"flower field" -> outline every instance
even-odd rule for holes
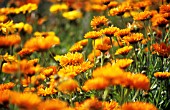
[[[0,0],[0,110],[170,110],[170,0]]]

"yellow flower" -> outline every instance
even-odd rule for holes
[[[55,4],[50,7],[50,12],[52,13],[56,13],[60,11],[67,11],[68,10],[68,6],[67,5],[63,3],[64,4]]]
[[[5,22],[8,18],[6,15],[0,15],[0,22]]]
[[[33,29],[31,25],[27,23],[24,25],[24,31],[28,33],[29,34],[31,34]]]
[[[117,102],[113,101],[109,102],[105,101],[103,103],[103,110],[118,110],[116,108],[119,106]]]
[[[17,23],[16,23],[12,26],[20,32],[23,28],[24,26],[24,23],[23,22]]]
[[[166,79],[170,77],[170,72],[158,72],[154,73],[154,76],[159,79],[163,79],[161,80]]]
[[[133,47],[131,46],[125,46],[116,50],[115,55],[124,55],[128,54],[130,50],[132,50]]]
[[[116,59],[116,61],[115,65],[116,65],[122,69],[124,69],[128,67],[133,61],[132,59]],[[115,62],[114,60],[113,62]]]
[[[27,11],[29,13],[37,9],[38,8],[37,4],[27,3],[29,4],[24,5],[20,7],[19,6],[19,10],[18,8],[19,12],[22,12],[24,15]]]
[[[107,25],[108,19],[104,16],[94,16],[94,17],[91,21],[91,27],[95,30],[99,28],[104,25]]]
[[[91,31],[87,33],[86,33],[84,37],[85,38],[89,39],[88,38],[94,39],[98,38],[102,36],[102,33],[97,31]]]
[[[128,42],[131,43],[135,43],[142,40],[144,37],[142,33],[133,33],[127,36],[125,36],[124,35],[123,40]]]
[[[82,17],[82,12],[77,10],[72,10],[74,11],[64,12],[62,15],[63,17],[69,20],[74,20]]]
[[[105,28],[100,31],[108,37],[113,37],[115,35],[113,34],[120,30],[119,28],[115,27],[107,27],[109,28]]]
[[[0,23],[0,32],[1,30],[3,34],[15,33],[13,32],[15,32],[15,28],[13,28],[13,24],[14,25],[12,20],[10,21],[9,21],[5,23]]]
[[[1,84],[0,85],[0,91],[2,91],[11,89],[16,85],[14,83],[10,82],[9,83]]]

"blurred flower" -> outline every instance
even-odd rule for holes
[[[21,37],[17,34],[11,34],[13,35],[1,36],[0,37],[0,42],[1,40],[0,47],[6,47],[13,46],[20,43],[21,41]]]
[[[10,93],[11,95],[11,91],[9,90],[0,90],[0,95],[1,93],[0,98],[0,103],[2,107],[4,105],[5,107],[5,104],[8,104],[9,102],[10,96],[11,96]],[[9,105],[6,105],[6,107],[7,106]]]
[[[116,50],[115,55],[121,55],[119,54],[124,55],[125,55],[129,53],[130,49],[131,51],[133,47],[131,46],[125,46]]]
[[[48,77],[52,75],[57,73],[57,68],[54,66],[48,66],[50,67],[43,68],[40,73],[41,74],[46,75],[44,76]]]
[[[67,103],[58,99],[52,99],[50,100],[46,100],[42,102],[38,105],[38,110],[65,110],[67,106]]]
[[[155,75],[154,76],[159,79],[163,80],[164,79],[168,79],[170,76],[170,72],[157,72],[153,74]]]
[[[22,22],[17,23],[13,24],[13,28],[17,29],[19,32],[24,28],[24,23]]]
[[[79,86],[77,81],[76,81],[72,79],[68,79],[68,80],[61,81],[59,84],[58,86],[57,84],[57,89],[60,91],[65,92],[63,93],[72,92],[76,91]]]
[[[0,15],[0,21],[1,23],[6,21],[8,18],[6,15]]]
[[[0,59],[2,59],[6,61],[7,62],[17,62],[18,61],[16,56],[12,55],[14,56],[8,54],[7,52],[5,55],[0,55]]]
[[[0,23],[0,31],[4,34],[14,33],[15,32],[15,28],[13,28],[13,24],[14,26],[13,21],[9,21],[5,23]]]
[[[0,91],[8,90],[13,88],[15,85],[13,82],[7,82],[9,83],[0,84]]]
[[[20,57],[23,57],[27,55],[31,55],[34,51],[34,50],[26,48],[24,48],[18,52],[18,55],[20,55]]]
[[[11,95],[13,97],[10,97],[10,103],[17,105],[19,108],[30,109],[28,110],[36,108],[41,101],[40,96],[39,98],[36,94],[30,93],[26,93],[12,92]]]
[[[149,0],[145,0],[143,1],[139,1],[133,4],[134,8],[137,9],[146,10],[144,9],[152,4],[153,3]]]
[[[116,109],[119,105],[117,102],[113,101],[109,102],[105,101],[103,103],[103,109],[101,110],[118,110]]]
[[[64,12],[63,12],[62,16],[67,19],[70,20],[74,20],[82,17],[82,12],[78,10],[72,10],[74,11]]]
[[[41,86],[37,88],[37,95],[42,96],[48,96],[54,94],[58,93],[57,92],[57,91],[54,87],[50,85],[50,87],[41,87]]]
[[[83,86],[82,89],[86,91],[93,90],[97,90],[104,89],[109,86],[109,81],[106,79],[101,77],[97,77],[97,78],[88,79]]]
[[[132,59],[116,59],[116,61],[115,65],[116,65],[122,69],[124,69],[128,67],[133,61]],[[114,60],[113,62],[115,62]]]
[[[159,43],[161,44],[156,43],[152,45],[153,48],[155,52],[159,55],[163,57],[168,57],[170,54],[170,45],[167,46],[165,43]]]
[[[94,62],[94,57],[96,57],[97,57],[101,55],[101,51],[99,50],[92,50],[92,51],[88,56],[88,60],[92,62]],[[95,52],[94,53],[94,51],[95,51]],[[96,56],[94,56],[94,55],[95,55]]]
[[[64,4],[53,4],[50,8],[50,12],[52,13],[56,13],[60,11],[67,11],[68,10],[68,6],[67,5],[63,3]]]
[[[88,39],[89,38],[94,39],[98,38],[102,36],[102,33],[97,31],[91,31],[87,33],[84,35],[84,38]]]
[[[93,4],[92,6],[91,4],[91,9],[92,11],[96,11],[100,12],[106,10],[107,8],[107,6],[105,5],[97,4]]]
[[[108,20],[105,16],[94,16],[94,18],[92,19],[90,24],[91,26],[94,30],[98,29],[103,26],[105,25],[106,27],[108,23],[107,24]]]
[[[20,14],[21,11],[23,14],[24,14],[28,12],[29,13],[30,13],[38,8],[37,4],[35,4],[29,3],[24,5],[20,7],[19,8],[18,10]],[[18,13],[17,13],[17,14],[18,14]]]
[[[24,25],[24,31],[28,33],[29,34],[31,34],[33,29],[31,25],[27,23]]]
[[[122,105],[122,109],[120,110],[158,110],[154,105],[146,102],[141,102],[137,101],[135,102],[131,102],[125,103]]]
[[[162,5],[158,8],[161,9],[158,11],[162,14],[170,13],[170,4],[166,4],[168,5]]]
[[[110,9],[115,7],[118,6],[118,2],[116,1],[111,1],[108,5],[109,10]]]

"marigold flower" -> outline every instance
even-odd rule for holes
[[[155,52],[159,55],[164,57],[168,57],[170,54],[170,45],[167,46],[165,43],[159,43],[161,44],[156,43],[152,45],[153,48]]]
[[[20,7],[19,6],[19,10],[18,8],[19,12],[22,12],[24,15],[26,12],[30,13],[38,8],[37,4],[27,3],[29,4],[24,5]]]
[[[170,72],[158,72],[154,73],[154,76],[159,79],[163,79],[161,80],[166,79],[170,77]]]
[[[128,67],[133,61],[132,59],[119,59],[117,60],[116,58],[116,61],[115,65],[116,65],[122,69],[124,69]]]
[[[136,101],[137,102],[132,102],[124,103],[122,106],[122,110],[158,110],[153,104],[149,103]]]
[[[125,55],[129,53],[130,51],[131,49],[132,51],[133,46],[125,46],[116,50],[115,55]]]
[[[107,79],[100,77],[96,77],[98,78],[95,78],[87,80],[82,88],[82,89],[86,91],[92,90],[96,90],[105,89],[108,85],[109,87],[109,81]]]
[[[108,5],[109,10],[110,9],[115,7],[118,6],[118,2],[114,1],[111,1]]]
[[[114,101],[108,102],[104,101],[103,104],[103,109],[101,110],[116,110],[116,108],[120,105],[118,103]]]
[[[152,26],[157,26],[164,27],[167,23],[168,25],[168,20],[167,19],[162,16],[164,15],[158,14],[157,14],[153,16],[151,20],[152,22]]]
[[[77,43],[76,43],[68,50],[71,52],[81,52],[83,48],[83,46],[81,44]]]
[[[130,11],[132,9],[130,5],[124,4],[122,5],[117,6],[119,7],[113,8],[109,11],[109,15],[112,16],[116,16],[114,15],[121,16],[126,12]]]
[[[72,10],[74,11],[64,12],[62,15],[63,17],[69,20],[74,20],[82,17],[82,12],[77,10]]]
[[[124,35],[123,40],[128,42],[131,43],[135,43],[142,40],[144,36],[143,35],[142,33],[133,33],[127,36],[125,36]]]
[[[52,13],[56,13],[60,11],[67,11],[68,10],[68,6],[67,5],[63,3],[64,4],[55,4],[50,7],[50,12]]]
[[[89,39],[88,38],[94,39],[98,38],[102,36],[102,33],[100,32],[95,31],[91,31],[87,33],[86,33],[84,37],[85,38]]]
[[[145,12],[140,12],[140,13],[134,16],[133,17],[134,20],[141,21],[148,20],[151,16],[151,12],[149,11],[143,11]]]
[[[29,34],[31,34],[33,30],[32,26],[30,24],[26,23],[24,26],[24,31],[28,33]]]
[[[8,18],[6,15],[0,15],[0,22],[5,22]]]
[[[0,95],[1,93],[0,98],[0,104],[4,105],[2,104],[8,104],[9,102],[10,97],[11,95],[11,91],[9,90],[2,90],[4,91],[0,90]]]
[[[91,10],[98,11],[99,12],[103,11],[107,9],[107,6],[105,5],[98,4],[95,4],[91,5]]]
[[[83,54],[77,52],[73,53],[69,53],[71,52],[68,53],[63,56],[61,56],[61,58],[59,60],[61,66],[72,65],[77,65],[83,62],[84,61]],[[54,58],[56,59],[55,56]]]
[[[26,48],[24,48],[16,54],[21,55],[19,56],[23,57],[27,55],[31,55],[34,51],[34,50]]]
[[[50,99],[52,100],[47,100],[43,102],[41,102],[38,106],[38,110],[65,110],[66,106],[67,108],[67,103],[62,101],[58,99]]]
[[[108,19],[104,16],[94,16],[93,20],[92,18],[90,25],[91,23],[91,27],[95,30],[99,28],[104,25],[107,26]]]
[[[120,30],[119,28],[115,27],[107,27],[109,28],[105,28],[100,31],[108,37],[113,37],[116,32]]]
[[[11,95],[13,97],[10,97],[10,103],[17,105],[19,108],[31,109],[36,108],[41,101],[40,96],[39,98],[36,94],[30,93],[24,93],[12,92]]]
[[[101,55],[101,51],[99,50],[93,50],[88,56],[88,60],[92,62],[94,62],[94,57],[96,57],[100,56]],[[94,53],[94,51],[95,51],[95,52]],[[94,55],[95,53],[95,56]]]
[[[158,8],[161,9],[159,11],[161,14],[170,13],[170,4],[166,4],[168,5],[162,5]]]
[[[60,83],[59,84],[58,86],[57,84],[57,88],[59,91],[66,92],[71,92],[76,91],[79,86],[77,81],[76,81],[72,79],[68,79],[68,80],[63,81]]]
[[[77,43],[83,46],[86,46],[88,43],[88,39],[84,39],[77,42]]]
[[[111,47],[111,45],[105,44],[99,44],[95,46],[95,49],[102,51],[100,52],[105,52],[109,50]]]
[[[148,6],[150,6],[152,2],[149,0],[144,0],[146,1],[141,1],[137,2],[133,5],[135,9],[139,9],[143,10]]]
[[[51,66],[47,67],[41,70],[40,74],[42,74],[46,76],[47,77],[51,76],[52,75],[57,73],[57,68],[54,66]]]
[[[5,34],[14,33],[15,31],[15,27],[14,29],[13,24],[14,26],[13,21],[9,21],[5,23],[0,23],[0,32],[1,30],[3,34]]]
[[[0,91],[8,90],[13,88],[15,85],[13,82],[8,82],[10,83],[0,84]]]
[[[58,93],[57,92],[57,90],[52,86],[48,87],[50,88],[45,87],[45,88],[40,86],[39,88],[38,86],[37,95],[42,96],[46,96],[54,94]]]
[[[1,40],[0,47],[4,47],[13,46],[20,43],[21,41],[21,37],[17,34],[11,34],[13,35],[1,36],[0,37],[0,42]]]
[[[6,61],[7,62],[18,62],[17,57],[13,55],[12,57],[12,55],[8,55],[8,53],[4,54],[6,55],[0,55],[0,59],[2,59]]]
[[[114,36],[121,37],[128,35],[131,33],[131,30],[128,28],[124,29],[121,29],[114,33]]]

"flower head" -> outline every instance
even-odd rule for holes
[[[64,18],[68,19],[69,20],[74,20],[82,17],[82,12],[77,10],[72,10],[74,11],[65,12],[62,14]]]
[[[119,54],[124,55],[125,55],[129,53],[130,49],[131,51],[133,47],[131,46],[125,46],[116,50],[115,55],[121,55]]]
[[[170,72],[157,72],[153,74],[155,75],[154,76],[159,79],[166,79],[170,77]]]
[[[98,38],[102,36],[102,33],[100,32],[95,31],[91,31],[87,33],[86,33],[84,37],[85,38],[89,39],[88,38],[94,39]]]
[[[91,21],[91,27],[95,30],[99,28],[104,25],[107,25],[108,19],[104,16],[94,16],[94,17]]]
[[[170,54],[170,48],[169,44],[168,46],[164,43],[159,43],[161,44],[156,43],[152,45],[153,48],[155,52],[159,55],[164,57],[168,57]]]

